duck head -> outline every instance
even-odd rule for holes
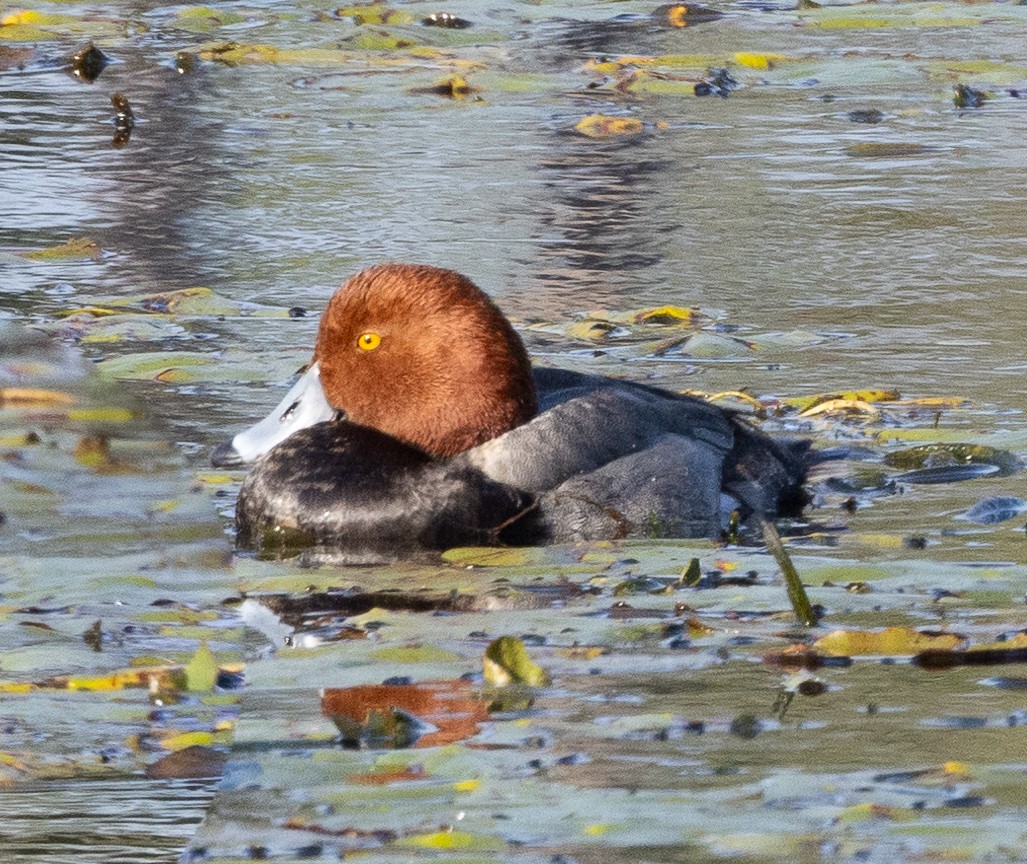
[[[423,265],[387,264],[367,269],[350,278],[332,297],[321,320],[312,365],[267,418],[216,449],[211,459],[222,465],[252,461],[298,430],[328,420],[339,419],[379,430],[438,459],[456,455],[525,423],[536,413],[536,398],[529,359],[519,336],[497,307],[470,279],[453,271]]]

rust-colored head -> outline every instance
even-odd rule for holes
[[[518,335],[496,306],[469,279],[453,271],[423,265],[385,264],[364,270],[349,279],[332,297],[321,321],[314,358],[319,363],[321,383],[328,401],[355,423],[376,428],[438,457],[452,456],[491,439],[529,420],[537,410],[529,359]]]

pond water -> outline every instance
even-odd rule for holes
[[[52,435],[52,460],[28,454],[8,436],[0,503],[5,633],[21,653],[0,662],[6,681],[120,667],[143,655],[185,660],[206,640],[224,662],[267,655],[224,598],[244,590],[425,585],[489,595],[496,579],[615,578],[676,573],[695,553],[711,566],[723,556],[713,547],[646,544],[599,554],[544,553],[508,568],[296,572],[287,565],[228,559],[233,483],[208,472],[207,450],[275,405],[313,345],[318,312],[344,277],[376,261],[420,261],[466,272],[513,317],[537,360],[710,393],[732,389],[777,399],[870,388],[894,389],[909,402],[851,416],[775,418],[769,428],[812,435],[820,446],[857,442],[879,455],[916,443],[964,442],[1027,454],[1022,316],[1027,290],[1025,6],[1006,3],[712,4],[722,17],[682,27],[672,11],[639,1],[494,5],[465,1],[339,9],[308,2],[218,4],[216,9],[121,2],[0,4],[0,315],[7,380],[73,391],[89,406],[131,405],[132,422],[112,425],[116,463],[149,473],[107,482],[77,444],[91,423],[54,411],[6,416],[1,432]],[[1022,708],[1016,687],[982,689],[975,675],[926,680],[869,666],[830,683],[847,694],[791,727],[780,750],[731,733],[732,716],[768,712],[776,687],[752,664],[787,622],[732,630],[738,608],[758,616],[781,609],[781,587],[712,599],[678,596],[720,623],[698,654],[715,665],[665,656],[654,635],[593,633],[597,644],[618,646],[597,676],[558,653],[572,640],[518,601],[481,632],[539,635],[548,663],[565,674],[531,714],[542,762],[580,751],[589,758],[509,794],[511,829],[478,821],[469,856],[692,861],[691,854],[777,858],[779,838],[795,835],[787,853],[807,861],[831,854],[883,861],[930,853],[1018,856],[1022,759],[1001,724]],[[853,514],[837,508],[845,495],[824,489],[812,519],[828,529],[796,543],[811,556],[799,569],[836,617],[829,626],[954,625],[987,641],[1023,625],[1024,519],[985,526],[954,519],[981,498],[1022,494],[1020,474],[866,496]],[[362,848],[386,861],[406,853],[361,831],[417,823],[412,806],[436,827],[457,817],[427,793],[376,800],[383,823],[354,814],[315,769],[350,758],[318,749],[291,791],[297,814],[278,801],[289,774],[272,742],[326,735],[315,690],[380,681],[392,674],[438,677],[480,667],[477,628],[461,621],[459,633],[440,630],[447,660],[382,660],[367,646],[250,663],[228,780],[190,854],[198,860]],[[68,658],[24,635],[28,617],[77,635],[116,603],[130,633],[96,663],[81,646]],[[982,800],[991,840],[973,834],[973,819],[938,818],[906,832],[895,814],[852,815],[857,804],[956,813],[957,789]],[[532,794],[563,801],[572,791],[607,829],[594,829],[567,813],[567,832],[532,832]],[[667,347],[683,331],[629,324],[628,312],[669,305],[701,310],[703,339]],[[54,706],[0,704],[23,733],[0,747],[23,755]],[[112,61],[92,84],[68,74],[68,59],[92,40]],[[576,125],[594,113],[642,121],[637,134],[583,135]],[[12,345],[27,325],[48,331],[75,359]],[[114,148],[114,93],[127,96],[136,120],[127,144]],[[721,738],[675,739],[679,725],[656,716],[704,718]],[[171,725],[217,721],[221,707],[187,702]],[[144,693],[117,720],[157,734]],[[402,620],[394,638],[428,645],[432,621]],[[192,612],[157,626],[150,604],[171,597]],[[81,775],[73,759],[24,767],[28,776]],[[527,776],[494,753],[476,770],[486,778]],[[694,95],[721,68],[739,85],[722,97]],[[145,838],[102,860],[161,860]],[[606,817],[619,807],[649,827],[619,835]],[[865,706],[881,702],[901,713],[867,732]],[[443,11],[472,22],[466,29],[421,26],[422,18]],[[451,75],[477,89],[458,98],[431,91]],[[437,770],[457,783],[471,767],[463,753]],[[937,770],[937,774],[880,782],[859,773]],[[957,84],[985,95],[980,107],[956,107]],[[32,255],[84,237],[96,244],[85,251]],[[691,675],[694,699],[666,693],[677,676]],[[589,331],[579,325],[599,309],[618,326]],[[873,580],[869,600],[830,586]],[[985,724],[953,742],[957,714]],[[740,567],[773,570],[766,558],[739,552]],[[762,820],[748,826],[745,800],[761,798]],[[206,798],[176,799],[199,822]],[[617,796],[644,788],[652,797],[635,806]],[[492,738],[507,747],[516,734],[499,722]],[[476,792],[479,817],[501,799]],[[49,486],[55,500],[39,502],[31,484]],[[843,790],[805,797],[804,783]],[[212,289],[176,306],[179,290]],[[15,820],[4,836],[36,836]],[[39,609],[68,606],[59,623]],[[664,815],[690,795],[686,816]],[[62,371],[86,358],[73,384]],[[342,774],[369,772],[355,757]],[[751,655],[729,640],[754,638]],[[110,709],[106,696],[81,716]]]

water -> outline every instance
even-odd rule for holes
[[[16,792],[0,793],[4,813],[0,823],[0,841],[3,845],[5,860],[19,864],[43,861],[61,864],[76,862],[94,862],[106,864],[157,864],[175,860],[178,852],[194,832],[200,816],[212,797],[211,784],[194,781],[169,781],[158,784],[139,780],[95,780],[88,782],[48,782],[44,784],[19,786]]]
[[[1025,453],[1022,315],[1027,290],[1026,172],[1022,144],[1027,132],[1027,68],[1019,62],[1027,7],[1004,4],[887,4],[808,11],[723,3],[720,21],[675,30],[650,19],[652,4],[559,2],[496,7],[466,0],[445,7],[476,24],[464,32],[424,29],[415,22],[436,7],[402,3],[411,24],[360,26],[307,1],[218,6],[236,19],[217,27],[178,17],[183,8],[118,2],[97,9],[70,2],[38,7],[68,18],[25,42],[0,34],[0,317],[18,324],[52,324],[65,311],[117,298],[206,286],[227,299],[311,310],[306,319],[190,316],[151,340],[85,341],[80,346],[89,362],[145,351],[189,351],[216,357],[237,348],[249,359],[221,375],[120,383],[176,443],[186,479],[204,470],[207,448],[274,405],[313,343],[317,313],[342,279],[363,266],[386,260],[422,261],[467,272],[516,319],[533,354],[550,362],[711,392],[740,389],[780,397],[871,387],[896,388],[905,397],[946,396],[973,400],[971,408],[941,411],[938,432]],[[918,562],[1022,562],[1023,536],[1019,523],[961,533],[954,516],[983,496],[1021,492],[1022,476],[910,490],[845,516],[830,499],[814,518],[847,530],[815,553],[854,572],[910,558],[909,536],[929,540]],[[697,307],[762,348],[723,360],[655,354],[631,339],[595,345],[573,338],[564,325],[591,310],[625,311],[667,304]],[[181,74],[175,54],[229,41],[348,53],[232,67],[208,60]],[[852,438],[882,449],[899,446],[876,426],[791,422],[782,425],[813,434],[822,446]],[[154,854],[100,847],[107,860],[157,860],[190,832],[161,824],[124,846]],[[637,117],[647,128],[641,136],[592,140],[575,133],[575,123],[591,112]],[[92,85],[73,79],[64,63],[90,37],[115,60]],[[103,250],[96,259],[31,261],[17,254],[87,235]],[[383,30],[438,49],[438,55],[361,49],[352,42]],[[689,95],[710,67],[726,66],[742,86],[725,99]],[[623,55],[674,56],[651,77],[587,65]],[[114,149],[110,96],[125,93],[138,119],[127,147]],[[417,92],[455,69],[481,92],[459,101]],[[8,536],[12,593],[32,591],[28,552]],[[991,93],[983,108],[959,111],[952,101],[957,81]],[[95,556],[96,537],[72,532],[53,553]],[[227,576],[189,576],[198,602],[211,603]],[[780,54],[765,71],[739,62],[737,51]],[[723,715],[752,684],[728,675]],[[931,434],[932,411],[894,423]],[[616,752],[590,782],[616,785]],[[917,765],[929,759],[935,737],[916,737]],[[831,766],[840,773],[868,760],[860,750]],[[36,833],[21,823],[10,830],[32,850]],[[227,527],[210,506],[207,541]],[[878,123],[854,122],[851,111],[881,111]],[[792,769],[789,753],[766,758],[776,771]],[[139,796],[154,806],[167,799],[164,788]],[[958,758],[958,748],[939,747],[937,759]],[[874,765],[901,761],[900,745]],[[852,621],[867,627],[882,621],[869,613]],[[702,746],[687,757],[717,762]],[[1003,746],[991,749],[996,762],[1011,760]],[[143,591],[132,597],[140,609],[153,599]],[[640,689],[628,678],[612,689]],[[189,799],[195,817],[206,801]]]

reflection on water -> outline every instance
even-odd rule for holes
[[[538,219],[540,244],[531,259],[519,262],[533,271],[533,279],[551,302],[559,300],[558,314],[566,317],[581,309],[581,299],[602,300],[612,293],[629,296],[633,288],[644,281],[645,272],[663,259],[662,248],[682,226],[674,221],[674,214],[654,232],[648,203],[654,199],[663,174],[672,167],[667,161],[641,161],[637,146],[629,142],[600,145],[574,138],[563,154],[541,160],[537,170],[543,179]]]
[[[43,860],[51,864],[172,864],[185,843],[195,832],[213,795],[213,783],[197,781],[171,781],[159,783],[139,778],[114,781],[53,781],[37,785],[19,785],[16,791],[0,792],[0,847],[5,864],[32,864]]]

